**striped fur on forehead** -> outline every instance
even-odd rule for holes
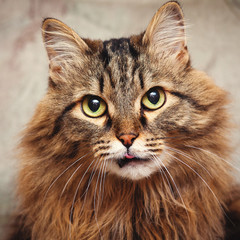
[[[103,42],[103,47],[100,53],[100,58],[103,62],[107,73],[108,73],[112,88],[119,87],[123,89],[126,85],[132,85],[134,82],[134,77],[137,70],[139,71],[140,69],[139,59],[140,53],[139,49],[132,43],[130,38],[122,38],[118,39],[113,39]],[[140,84],[142,88],[143,81],[142,81],[141,72],[139,75],[141,80]]]
[[[140,53],[139,52],[135,47],[133,43],[131,42],[130,38],[121,38],[117,39],[113,39],[106,41],[103,42],[103,46],[102,53],[103,61],[109,62],[110,61],[112,56],[126,54],[130,56],[135,59],[137,59]]]

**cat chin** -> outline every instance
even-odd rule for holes
[[[144,178],[148,178],[150,175],[159,170],[155,164],[149,160],[149,161],[138,163],[129,164],[121,168],[119,166],[117,163],[113,163],[109,164],[108,171],[113,174],[120,176],[120,177],[129,179],[134,180],[139,180]]]

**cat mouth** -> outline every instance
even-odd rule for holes
[[[144,162],[146,162],[150,160],[148,159],[143,159],[135,157],[131,157],[131,158],[125,156],[124,158],[120,159],[117,160],[117,164],[118,164],[120,168],[122,168],[126,166],[136,166],[142,164]]]

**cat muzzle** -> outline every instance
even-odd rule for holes
[[[148,159],[144,159],[138,158],[128,154],[126,154],[124,158],[120,159],[117,160],[117,163],[121,169],[122,168],[125,166],[130,165],[135,166],[141,164],[142,162],[146,162],[150,160]]]

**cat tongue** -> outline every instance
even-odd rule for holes
[[[130,159],[132,159],[136,157],[127,153],[125,154],[125,158]]]

